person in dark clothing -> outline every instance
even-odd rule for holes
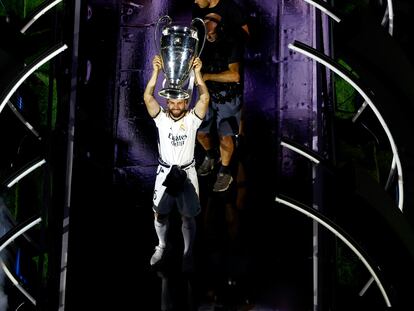
[[[206,302],[211,302],[212,299],[219,303],[224,297],[227,290],[234,291],[233,281],[237,278],[237,284],[245,282],[240,273],[244,268],[234,260],[244,256],[240,211],[244,207],[238,202],[246,191],[238,186],[245,181],[244,167],[240,159],[240,138],[243,134],[242,117],[243,105],[244,49],[249,37],[247,20],[240,7],[230,0],[196,0],[192,17],[198,17],[203,19],[207,30],[205,46],[200,57],[203,62],[202,74],[210,93],[210,101],[209,110],[203,123],[199,128],[197,138],[199,143],[205,151],[205,157],[197,171],[199,176],[208,176],[214,171],[220,159],[221,163],[218,169],[217,177],[213,176],[213,191],[221,195],[207,195],[207,200],[203,206],[203,223],[201,234],[206,252],[204,258],[205,270]],[[237,291],[243,296],[242,289],[239,285]]]
[[[221,21],[222,25],[226,28],[228,32],[234,35],[240,35],[244,37],[244,39],[248,38],[250,34],[246,15],[241,8],[241,7],[231,0],[195,0],[193,10],[193,17],[198,17],[203,19],[206,15],[210,13],[214,13],[220,15],[222,19]]]
[[[213,191],[218,192],[226,191],[229,187],[233,180],[232,174],[229,166],[235,149],[234,136],[239,135],[239,129],[241,116],[242,96],[241,74],[242,70],[243,48],[242,42],[229,34],[225,33],[224,25],[221,24],[222,17],[215,13],[209,13],[203,18],[207,29],[206,42],[200,58],[202,59],[204,65],[202,70],[203,78],[209,90],[211,102],[208,112],[203,122],[198,131],[197,139],[206,152],[206,156],[203,162],[198,169],[199,176],[206,176],[212,172],[217,161],[218,156],[210,133],[215,125],[219,138],[219,150],[221,162],[221,166],[215,183],[213,187]]]

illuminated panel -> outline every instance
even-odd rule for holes
[[[315,164],[319,164],[321,160],[315,155],[314,155],[310,152],[306,150],[301,146],[292,142],[287,141],[286,139],[282,139],[281,144],[281,146],[285,146],[284,147],[293,151],[305,157],[311,161]]]
[[[31,132],[40,140],[42,139],[39,134],[34,128],[22,115],[15,107],[11,102],[12,101],[8,101],[7,103],[9,107],[16,116]]]
[[[341,22],[341,19],[334,11],[327,2],[319,0],[303,0],[306,2],[311,5],[315,7],[324,13],[329,16],[337,22]],[[394,17],[393,5],[392,0],[387,0],[387,7],[382,20],[381,25],[385,25],[388,20],[388,32],[391,36],[393,35]]]
[[[387,21],[388,18],[388,31],[391,36],[393,35],[394,18],[393,5],[392,0],[387,0],[387,7],[381,24],[384,25]]]
[[[384,301],[387,307],[391,307],[391,303],[383,285],[371,264],[369,263],[367,259],[362,253],[356,243],[349,238],[347,238],[345,232],[333,223],[326,219],[310,208],[306,208],[299,205],[280,197],[276,197],[275,200],[276,202],[292,208],[297,211],[311,218],[316,221],[327,229],[346,244],[355,254],[362,262],[365,266],[375,281],[384,299]]]
[[[317,8],[329,16],[337,22],[340,22],[341,20],[341,19],[338,15],[333,12],[333,9],[329,8],[328,4],[326,2],[314,0],[304,0],[304,1],[313,6]]]
[[[300,42],[296,41],[292,44],[289,44],[288,47],[293,50],[311,58],[330,69],[341,77],[353,87],[355,88],[372,110],[377,118],[386,134],[390,144],[397,169],[398,179],[398,207],[402,212],[404,198],[402,166],[394,139],[385,121],[367,93],[356,83],[349,72],[344,68],[322,53]]]
[[[3,270],[5,274],[9,279],[24,296],[27,297],[30,302],[34,305],[36,305],[36,300],[22,287],[18,281],[13,275],[2,260],[0,258],[0,265]]]
[[[11,181],[7,183],[7,187],[10,188],[18,182],[23,178],[47,162],[46,161],[45,159],[41,159],[41,160],[34,162],[36,163],[31,164],[27,167],[23,168],[20,172],[17,173],[15,177],[13,177]]]
[[[30,65],[25,68],[24,69],[17,78],[17,80],[10,86],[6,89],[5,94],[6,95],[2,94],[0,98],[1,103],[0,106],[0,114],[4,107],[10,99],[11,97],[24,81],[35,71],[44,64],[54,57],[59,54],[63,51],[67,49],[67,45],[61,44],[55,47],[54,47],[47,51],[35,61]]]
[[[59,3],[63,1],[64,0],[55,0],[50,3],[47,3],[38,8],[36,13],[30,19],[22,28],[20,31],[21,33],[25,33],[30,26],[38,19],[44,14],[52,8]]]
[[[18,237],[31,228],[41,222],[41,217],[36,216],[33,220],[33,217],[22,223],[18,225],[10,230],[0,238],[0,252]]]

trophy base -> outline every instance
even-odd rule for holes
[[[185,91],[179,89],[169,88],[164,88],[166,89],[162,89],[158,94],[162,97],[166,98],[167,99],[187,99],[189,98],[189,94]]]

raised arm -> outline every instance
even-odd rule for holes
[[[207,81],[224,82],[222,83],[236,82],[236,83],[240,82],[239,64],[237,61],[236,63],[232,63],[228,65],[228,70],[222,71],[224,72],[214,73],[205,73],[203,76],[204,80]]]
[[[152,62],[153,70],[144,92],[144,101],[148,112],[150,116],[154,118],[159,113],[161,108],[154,96],[154,92],[159,72],[162,68],[162,64],[161,59],[159,55],[155,55]]]
[[[198,90],[199,96],[194,108],[197,116],[202,119],[204,118],[207,112],[210,96],[206,85],[204,81],[201,73],[202,63],[199,57],[194,60],[193,67],[195,75],[195,82],[198,87]]]

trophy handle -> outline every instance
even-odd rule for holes
[[[167,22],[166,24],[168,25],[172,23],[172,19],[167,15],[160,17],[157,22],[156,25],[154,33],[154,37],[155,45],[157,52],[159,55],[161,53],[161,49],[160,44],[158,37],[160,24],[163,22]]]
[[[195,76],[193,69],[192,71],[191,69],[189,76],[189,80],[187,89],[187,93],[188,93],[190,99],[192,96],[194,86]]]
[[[195,22],[200,22],[203,26],[204,34],[201,47],[198,52],[197,54],[196,52],[196,57],[199,57],[204,47],[205,42],[206,38],[207,31],[206,28],[204,21],[200,18],[196,17],[198,18],[194,18],[191,23],[191,26],[193,26]]]

